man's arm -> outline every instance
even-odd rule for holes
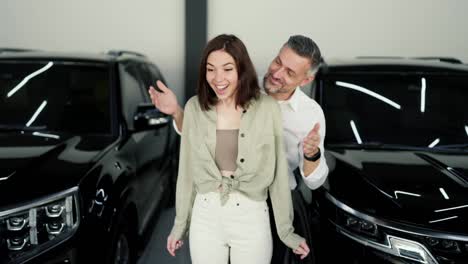
[[[311,189],[316,189],[320,187],[325,181],[328,174],[328,168],[324,154],[324,137],[319,135],[325,135],[325,121],[323,115],[319,118],[319,122],[315,124],[313,128],[303,140],[303,145],[301,153],[300,162],[300,168],[303,179],[307,186]],[[319,158],[315,161],[311,161],[307,160],[304,156],[311,158],[318,154],[320,148],[321,153]]]
[[[321,156],[319,148],[320,142],[320,137],[319,133],[320,123],[316,123],[313,128],[304,139],[303,144],[303,155],[310,158],[320,155]],[[310,175],[318,166],[320,162],[321,157],[315,161],[309,160],[304,157],[301,158],[304,158],[303,167],[304,176],[306,177]]]
[[[174,123],[174,127],[179,136],[182,132],[182,127],[184,114],[183,110],[177,102],[177,99],[174,93],[166,86],[160,81],[158,80],[156,84],[158,89],[156,89],[151,85],[148,91],[150,95],[153,105],[157,108],[163,113],[172,116]]]

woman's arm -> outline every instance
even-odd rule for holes
[[[283,130],[281,122],[281,113],[279,107],[275,101],[272,105],[273,128],[274,132],[274,148],[275,152],[271,155],[276,155],[275,164],[275,172],[274,179],[269,188],[269,192],[272,205],[278,234],[281,240],[290,248],[294,250],[298,248],[301,243],[306,240],[294,233],[293,221],[294,215],[292,203],[291,192],[289,186],[289,181],[286,156],[285,157],[283,142]]]
[[[192,132],[196,129],[194,119],[194,112],[195,108],[193,102],[197,100],[193,98],[187,102],[185,109],[186,118],[184,118],[183,125],[184,129],[182,132],[178,175],[176,191],[176,215],[173,228],[170,235],[176,240],[181,239],[188,230],[191,213],[195,195],[194,185],[192,175],[190,172],[191,160],[193,157],[191,154],[193,145],[189,140],[193,140],[190,134]]]

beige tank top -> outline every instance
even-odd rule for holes
[[[234,171],[238,168],[236,163],[238,152],[238,139],[239,129],[218,129],[216,132],[216,140],[215,157],[215,161],[217,166],[220,171]]]

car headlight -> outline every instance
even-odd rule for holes
[[[79,217],[77,193],[78,188],[76,187],[17,208],[0,211],[0,259],[7,260],[7,262],[24,260],[36,255],[44,250],[53,246],[73,235],[79,224]]]

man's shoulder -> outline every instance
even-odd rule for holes
[[[317,101],[310,97],[306,94],[299,88],[298,93],[299,91],[299,106],[301,111],[318,111],[323,113],[322,107],[320,105]]]

